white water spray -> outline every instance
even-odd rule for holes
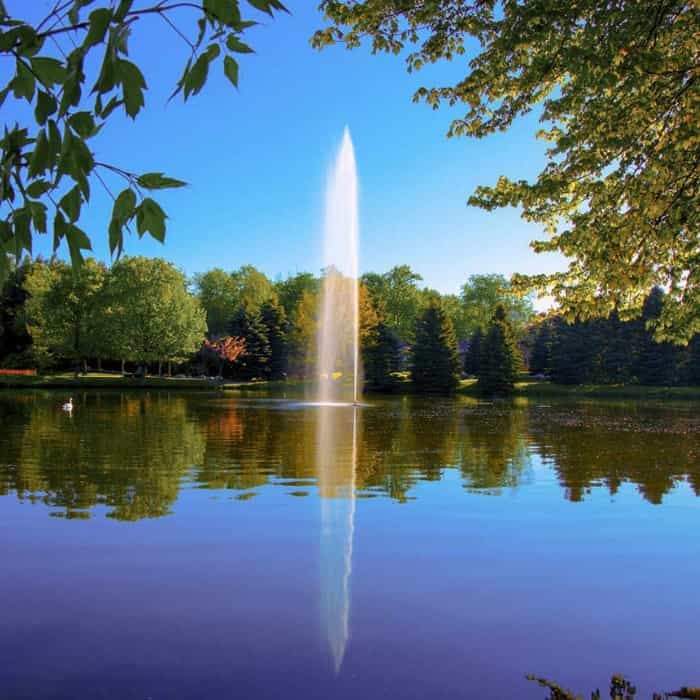
[[[351,388],[353,401],[359,401],[359,294],[358,271],[358,181],[354,149],[349,130],[346,126],[336,159],[327,181],[324,228],[324,274],[321,298],[321,308],[318,339],[319,346],[318,373],[319,380],[318,399],[322,402],[339,401]]]

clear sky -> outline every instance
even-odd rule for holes
[[[489,213],[466,206],[466,199],[478,184],[492,184],[501,173],[514,178],[533,178],[544,164],[544,145],[533,138],[538,125],[534,115],[520,120],[509,132],[481,140],[445,138],[450,119],[461,114],[460,108],[435,111],[410,99],[418,85],[447,83],[466,73],[465,59],[407,75],[401,58],[333,47],[319,53],[310,48],[309,37],[322,23],[314,2],[289,1],[290,15],[276,15],[245,35],[257,54],[241,57],[240,90],[233,90],[217,64],[204,91],[184,105],[181,98],[166,102],[188,55],[188,47],[158,18],[141,19],[130,44],[130,54],[142,67],[149,86],[146,108],[134,122],[119,116],[91,143],[99,159],[139,172],[159,170],[188,182],[188,188],[157,195],[170,217],[165,246],[150,239],[127,238],[126,253],[164,256],[190,274],[216,266],[231,269],[251,263],[272,277],[303,270],[318,271],[321,265],[320,235],[325,175],[346,124],[350,128],[355,145],[360,177],[361,270],[384,271],[396,264],[409,263],[429,285],[443,292],[456,292],[470,274],[550,271],[564,267],[561,257],[534,255],[527,243],[541,234],[538,227],[523,222],[515,209]],[[95,181],[92,202],[83,215],[82,225],[92,238],[95,256],[109,260],[106,229],[112,202]],[[49,6],[48,0],[10,0],[7,7],[26,16],[28,4],[39,14]],[[9,99],[3,108],[3,123],[13,122],[23,112]],[[180,14],[174,19],[183,30],[192,23],[192,14]],[[117,192],[123,185],[114,179],[111,184]],[[48,239],[39,249],[50,253]]]

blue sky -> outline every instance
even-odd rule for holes
[[[478,184],[492,184],[501,173],[516,178],[533,178],[544,164],[544,145],[533,138],[538,125],[534,115],[520,120],[509,132],[480,140],[445,138],[450,119],[461,114],[460,109],[434,111],[410,100],[417,86],[451,82],[467,71],[462,61],[431,67],[409,76],[400,57],[372,55],[365,48],[349,52],[337,46],[319,53],[310,48],[309,37],[322,21],[314,3],[288,2],[291,14],[263,20],[245,36],[257,54],[241,58],[240,90],[233,90],[217,64],[203,93],[183,104],[181,98],[166,102],[187,57],[188,47],[158,18],[141,19],[130,44],[130,54],[141,65],[149,85],[146,108],[134,122],[119,116],[92,143],[98,159],[139,172],[162,170],[189,183],[188,187],[159,197],[170,218],[166,245],[134,237],[126,240],[126,253],[164,256],[190,274],[216,266],[231,270],[249,262],[273,277],[304,270],[317,271],[321,265],[321,234],[324,178],[346,123],[351,128],[360,173],[361,270],[383,271],[396,264],[407,263],[423,276],[425,284],[444,292],[456,292],[470,274],[550,271],[564,267],[561,257],[534,255],[527,243],[541,234],[538,227],[523,222],[515,209],[489,213],[466,206],[466,199]],[[112,202],[95,181],[92,201],[81,222],[92,238],[95,255],[108,261],[106,226]],[[2,109],[5,123],[22,116],[21,108],[9,100]],[[193,21],[191,13],[173,16],[183,30]],[[9,0],[7,9],[26,11],[25,0]],[[48,6],[48,0],[31,0],[39,13]],[[49,251],[48,240],[39,249]],[[114,191],[122,184],[112,180]]]

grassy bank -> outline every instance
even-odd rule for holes
[[[219,386],[214,382],[192,378],[179,378],[148,376],[143,378],[125,377],[116,373],[106,373],[92,372],[85,375],[80,375],[76,377],[74,373],[60,373],[48,375],[32,376],[0,376],[0,388],[12,388],[71,389],[138,389],[147,388],[190,390],[211,390]]]
[[[574,399],[599,398],[649,400],[669,399],[678,400],[695,400],[700,401],[700,387],[663,387],[632,385],[570,385],[554,384],[548,381],[538,380],[523,377],[520,381],[516,383],[514,395],[518,397],[545,398],[570,398]],[[478,397],[479,393],[475,379],[468,379],[462,381],[458,390],[459,394]]]
[[[300,380],[245,382],[226,381],[222,383],[196,378],[184,378],[149,376],[143,378],[125,377],[117,373],[106,373],[93,372],[76,377],[73,373],[61,373],[37,376],[0,376],[0,388],[83,389],[161,389],[203,391],[222,390],[245,393],[268,392],[299,392],[309,385],[307,381]],[[539,399],[554,398],[586,399],[591,398],[609,399],[650,400],[668,399],[700,401],[700,387],[657,387],[634,385],[587,385],[573,386],[556,384],[523,376],[515,387],[514,396]],[[475,379],[465,379],[460,384],[456,394],[478,398],[480,394]],[[412,394],[413,390],[411,382],[406,378],[397,388],[396,394]]]

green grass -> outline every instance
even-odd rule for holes
[[[143,378],[127,377],[114,373],[108,373],[92,372],[76,377],[74,372],[35,376],[0,376],[0,388],[104,388],[132,389],[149,388],[157,388],[199,390],[211,390],[218,385],[199,379],[174,378],[151,376]]]
[[[239,382],[227,381],[221,384],[196,378],[175,378],[151,376],[144,378],[124,377],[117,373],[92,372],[77,377],[71,372],[37,376],[0,376],[0,388],[52,388],[61,389],[74,388],[91,389],[168,389],[206,391],[221,389],[228,391],[253,392],[280,391],[291,392],[303,390],[309,383],[305,380]],[[700,387],[655,387],[635,385],[586,385],[576,386],[560,385],[523,375],[516,384],[514,396],[537,398],[571,398],[575,399],[598,398],[648,400],[668,399],[700,401]],[[480,395],[475,378],[461,381],[457,394],[476,397]],[[407,377],[397,388],[396,394],[412,393],[412,386]]]
[[[648,399],[700,400],[700,387],[658,387],[635,385],[603,385],[599,384],[583,385],[561,385],[542,380],[536,380],[524,374],[515,386],[514,396],[519,397],[548,398],[602,398],[635,399],[641,400]],[[479,396],[476,379],[467,379],[462,381],[458,390],[459,394],[471,396]]]

